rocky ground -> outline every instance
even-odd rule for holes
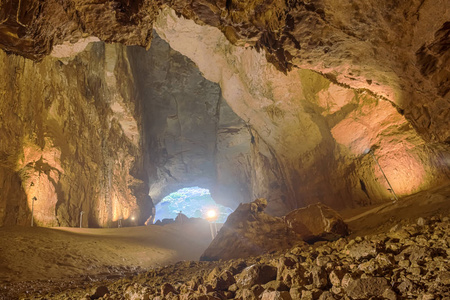
[[[357,209],[343,213],[353,232],[349,237],[330,242],[320,242],[310,245],[300,244],[289,249],[243,259],[223,260],[215,262],[201,262],[190,260],[144,270],[128,268],[124,265],[122,270],[117,270],[108,276],[85,276],[63,281],[57,280],[1,283],[3,299],[210,299],[450,299],[450,208],[448,195],[449,187],[430,193],[424,193],[403,199],[398,203],[369,208],[364,211]]]
[[[386,233],[350,239],[343,238],[333,242],[324,242],[304,247],[295,247],[287,251],[244,259],[214,262],[203,262],[185,261],[114,281],[86,285],[76,290],[48,295],[42,299],[234,299],[422,299],[450,299],[450,266],[449,262],[450,250],[450,220],[448,216],[437,216],[430,218],[420,218],[414,223],[401,222],[395,225]],[[35,299],[31,296],[26,299]]]

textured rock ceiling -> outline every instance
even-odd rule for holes
[[[1,1],[0,42],[4,50],[35,59],[40,59],[51,51],[52,46],[67,41],[74,42],[83,37],[94,36],[104,41],[149,46],[151,42],[153,23],[161,7],[170,6],[176,13],[201,24],[205,24],[219,28],[234,45],[251,46],[265,51],[268,60],[283,71],[298,67],[315,70],[335,82],[359,89],[366,89],[394,104],[426,139],[436,141],[448,141],[449,136],[448,93],[450,89],[449,51],[448,41],[450,26],[449,0],[380,2],[376,1],[338,1],[332,0],[310,1],[232,1],[149,1],[49,1],[26,0],[22,1]]]
[[[0,206],[0,225],[28,222],[33,194],[49,200],[37,205],[41,225],[75,225],[80,210],[88,211],[86,221],[91,226],[109,226],[120,217],[129,218],[134,214],[142,224],[151,209],[146,196],[148,189],[155,201],[177,188],[197,184],[210,188],[217,200],[232,206],[259,196],[269,198],[268,212],[281,215],[293,208],[320,201],[335,207],[363,205],[390,199],[386,183],[371,158],[362,154],[367,147],[375,146],[380,163],[398,194],[403,195],[449,183],[450,92],[450,0],[398,1],[382,3],[374,0],[348,1],[325,0],[315,1],[215,1],[199,0],[189,1],[4,1],[0,1],[0,47],[8,54],[18,54],[26,58],[1,53],[0,74],[6,83],[1,92],[0,184],[2,188]],[[150,48],[154,29],[170,46],[158,39],[150,51],[92,42],[98,40]],[[30,188],[31,181],[39,186]]]

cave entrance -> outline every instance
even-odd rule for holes
[[[156,211],[155,220],[171,219],[175,219],[180,211],[188,217],[191,218],[199,218],[208,219],[214,211],[217,217],[217,223],[224,223],[226,220],[229,214],[233,212],[231,208],[218,204],[214,201],[208,189],[201,188],[196,186],[196,187],[183,188],[164,197],[156,206]]]

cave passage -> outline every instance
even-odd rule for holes
[[[208,189],[197,187],[190,187],[186,188],[183,188],[166,196],[156,206],[156,213],[155,220],[171,219],[175,219],[180,211],[188,217],[191,218],[201,218],[208,219],[208,213],[215,211],[217,218],[216,222],[221,223],[225,222],[229,214],[233,212],[231,208],[218,204],[214,201]]]

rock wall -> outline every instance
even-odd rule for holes
[[[193,60],[207,79],[219,83],[222,89],[223,96],[232,109],[253,129],[252,143],[254,154],[250,164],[254,174],[250,190],[253,197],[266,197],[269,201],[268,212],[280,215],[292,209],[320,201],[335,208],[357,205],[366,205],[390,199],[389,187],[379,168],[369,155],[364,155],[365,150],[375,146],[375,155],[397,194],[402,196],[449,182],[448,145],[440,143],[426,143],[392,102],[383,97],[378,97],[369,91],[334,83],[317,72],[295,69],[283,74],[267,61],[263,52],[258,53],[250,47],[235,47],[214,27],[196,25],[193,21],[178,17],[172,10],[165,10],[155,24],[155,30],[174,48]]]
[[[230,108],[224,100],[219,85],[205,79],[191,60],[170,48],[167,43],[156,36],[152,42],[152,47],[147,51],[140,47],[131,47],[127,49],[136,83],[137,96],[142,105],[144,151],[145,155],[145,164],[149,174],[148,180],[150,189],[149,193],[155,203],[172,192],[184,187],[199,186],[210,189],[215,199],[226,205],[234,207],[250,198],[250,145],[251,141],[250,130],[246,125]]]
[[[136,118],[133,85],[133,80],[123,46],[94,43],[85,51],[74,57],[59,58],[49,57],[38,63],[17,56],[0,53],[0,76],[2,80],[0,108],[0,225],[30,225],[33,196],[37,198],[34,204],[34,223],[40,226],[79,226],[80,212],[84,211],[83,226],[112,226],[120,218],[130,221],[133,215],[139,223],[151,210],[151,201],[147,194],[148,187],[142,179],[146,179],[144,175],[139,132],[140,120]]]

